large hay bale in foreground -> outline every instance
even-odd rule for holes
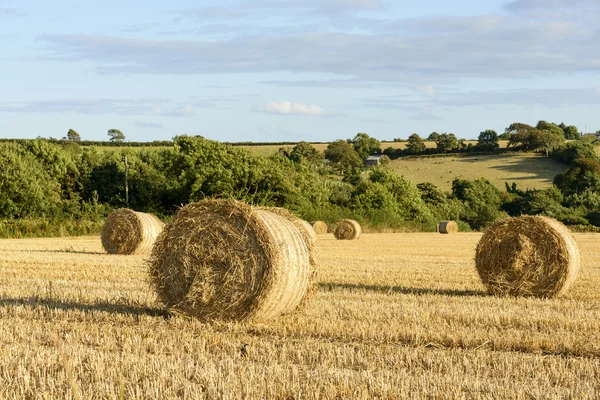
[[[155,215],[135,211],[124,208],[116,210],[108,216],[101,230],[101,239],[103,247],[109,254],[121,254],[125,255],[136,254],[142,254],[150,251],[156,239],[163,229],[164,225]]]
[[[580,254],[577,244],[568,229],[558,221],[543,216],[524,216],[516,218],[511,218],[496,222],[487,229],[477,246],[475,259],[477,271],[490,293],[501,295],[552,297],[565,293],[576,278],[580,265]]]
[[[241,202],[230,200],[208,200],[184,206],[166,227],[156,242],[149,261],[149,278],[161,301],[169,308],[205,319],[256,320],[266,320],[295,309],[307,294],[312,270],[311,261],[312,243],[309,233],[301,230],[306,228],[306,224],[302,225],[292,215],[281,209],[254,208]]]
[[[447,234],[453,234],[458,232],[459,230],[458,224],[454,221],[441,221],[437,226],[437,231],[438,233]]]
[[[360,225],[357,221],[349,219],[345,219],[338,222],[335,227],[333,232],[336,239],[341,240],[355,240],[359,238],[362,231]]]
[[[327,234],[328,232],[328,227],[326,223],[322,221],[311,221],[310,224],[315,232],[317,233],[315,234]]]

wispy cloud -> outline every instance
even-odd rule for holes
[[[0,112],[35,113],[71,113],[95,115],[109,114],[124,115],[148,115],[174,117],[186,117],[194,115],[194,108],[193,104],[175,102],[161,99],[64,99],[62,100],[46,100],[23,102],[6,102],[0,103]],[[202,102],[195,102],[196,106],[201,106]]]
[[[23,17],[27,15],[25,11],[15,8],[0,8],[0,17],[14,18],[19,17]]]
[[[597,0],[571,0],[567,1],[561,0],[514,0],[509,2],[505,5],[505,9],[509,11],[538,10],[562,9],[567,10],[580,10],[583,8],[587,8],[600,9],[600,2]]]
[[[134,126],[142,128],[157,129],[161,129],[165,127],[161,124],[152,122],[142,121],[135,121],[133,124]]]
[[[320,107],[316,105],[298,103],[287,101],[278,101],[261,104],[257,108],[257,110],[262,112],[274,114],[287,115],[297,115],[320,116],[332,115],[326,112]]]
[[[100,73],[200,74],[207,73],[253,73],[284,72],[328,74],[333,79],[355,79],[363,81],[396,83],[410,81],[427,81],[429,85],[444,80],[479,77],[494,78],[517,78],[589,71],[597,71],[600,65],[600,30],[567,19],[531,20],[498,15],[473,17],[443,17],[428,19],[385,22],[365,33],[320,32],[285,34],[268,34],[246,35],[241,32],[230,38],[209,40],[145,40],[107,36],[77,35],[47,35],[40,38],[48,45],[46,59],[61,61],[83,61],[95,63]]]
[[[424,110],[442,109],[448,111],[456,110],[456,108],[475,106],[505,106],[530,107],[534,106],[552,109],[558,108],[600,104],[600,92],[598,88],[548,89],[530,89],[526,88],[506,90],[468,90],[452,88],[445,88],[437,92],[434,96],[421,96],[417,98],[409,92],[402,94],[362,98],[360,104],[354,106],[358,108],[391,109],[413,113],[420,108]]]

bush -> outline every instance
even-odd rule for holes
[[[498,189],[488,180],[484,178],[471,181],[459,179],[455,179],[452,184],[452,191],[453,197],[463,202],[463,206],[460,212],[460,219],[469,223],[472,228],[478,230],[483,228],[496,220],[507,216],[507,214],[500,209],[504,199],[502,192]]]
[[[554,179],[554,184],[566,195],[574,194],[583,192],[587,190],[596,191],[600,191],[600,163],[594,159],[586,158],[581,158],[573,161],[573,166],[566,171],[557,175]]]
[[[598,158],[596,154],[594,146],[590,143],[582,141],[576,141],[574,142],[570,142],[554,149],[550,155],[553,160],[567,164],[572,164],[575,160],[583,158],[597,160]]]

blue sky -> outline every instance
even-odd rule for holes
[[[452,132],[462,138],[476,138],[480,131],[493,128],[499,132],[514,121],[534,124],[540,119],[571,124],[589,132],[600,130],[600,0],[428,1],[340,0],[166,1],[26,1],[0,0],[0,136],[17,138],[63,137],[70,127],[80,133],[83,139],[106,140],[108,128],[121,129],[129,141],[168,140],[179,134],[191,134],[224,141],[329,141],[365,132],[381,140],[407,138],[413,131],[426,137],[431,131]]]

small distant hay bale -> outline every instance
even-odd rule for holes
[[[459,229],[458,224],[454,221],[442,221],[444,222],[440,222],[437,226],[437,232],[443,234],[451,234],[458,233]]]
[[[362,232],[360,224],[357,221],[349,219],[345,219],[338,222],[335,227],[333,232],[336,239],[341,240],[355,240],[359,238]]]
[[[256,208],[234,200],[208,200],[187,205],[180,209],[174,219],[167,225],[155,244],[149,262],[149,278],[161,301],[171,309],[204,319],[251,320],[267,320],[294,310],[306,297],[314,270],[312,252],[314,243],[308,229],[308,224],[282,209]]]
[[[322,221],[311,221],[310,224],[311,225],[313,230],[319,235],[320,234],[327,234],[328,232],[328,227],[326,223]]]
[[[101,230],[101,239],[103,247],[109,254],[119,254],[123,255],[142,254],[150,251],[156,239],[163,229],[164,225],[155,215],[135,211],[124,208],[116,210],[108,216]]]
[[[530,296],[548,298],[564,294],[574,281],[580,268],[580,254],[577,244],[568,229],[558,221],[543,216],[524,216],[516,218],[511,218],[496,222],[487,229],[477,246],[475,259],[477,271],[490,293],[497,295]]]

